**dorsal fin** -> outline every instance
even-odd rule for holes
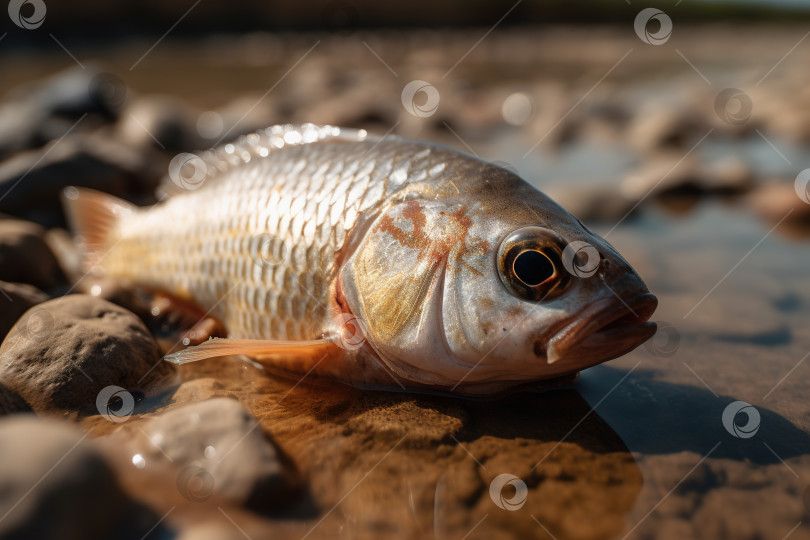
[[[70,228],[80,238],[83,249],[83,265],[85,270],[89,270],[98,264],[111,243],[110,235],[116,224],[122,217],[135,211],[136,207],[128,202],[108,194],[86,188],[79,188],[70,186],[65,188],[62,193],[63,204]]]
[[[322,126],[308,123],[300,125],[274,125],[259,131],[242,136],[235,141],[195,154],[181,154],[174,159],[180,160],[175,164],[177,170],[172,173],[170,165],[170,173],[160,184],[157,194],[159,199],[186,191],[183,179],[178,178],[182,164],[195,158],[202,160],[207,178],[222,175],[244,164],[246,159],[263,158],[286,147],[332,141],[344,141],[351,142],[367,140],[377,140],[378,137],[370,135],[364,130],[337,127],[328,125]],[[194,183],[202,184],[203,178],[195,178]]]

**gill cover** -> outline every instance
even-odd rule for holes
[[[392,206],[378,218],[341,271],[343,293],[350,308],[364,323],[370,344],[394,371],[402,375],[428,382],[446,379],[447,371],[438,372],[438,358],[450,362],[454,361],[446,345],[441,321],[444,281],[448,266],[467,265],[465,254],[471,251],[483,252],[486,246],[467,238],[471,223],[462,206],[448,206],[439,202],[413,199]]]

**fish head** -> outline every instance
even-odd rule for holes
[[[628,353],[651,337],[657,328],[649,320],[658,303],[637,273],[613,247],[545,195],[509,171],[489,165],[475,171],[476,178],[465,182],[466,189],[447,194],[445,190],[428,190],[391,205],[371,223],[340,274],[346,305],[362,320],[369,345],[397,376],[431,387],[476,394],[533,381],[558,378]]]

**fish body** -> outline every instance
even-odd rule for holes
[[[299,373],[317,372],[352,384],[440,390],[482,396],[525,383],[560,378],[633,349],[653,334],[655,325],[647,322],[656,301],[626,261],[606,242],[586,229],[579,221],[512,172],[446,147],[394,137],[373,137],[362,130],[306,125],[275,126],[199,155],[173,162],[160,204],[140,209],[109,197],[74,189],[66,193],[68,213],[85,242],[88,267],[191,301],[226,327],[229,340],[213,340],[169,358],[179,362],[240,351],[262,359],[269,366]]]

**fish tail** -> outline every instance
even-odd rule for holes
[[[62,199],[69,226],[81,242],[83,249],[83,266],[86,271],[98,265],[112,244],[112,236],[116,225],[123,217],[132,213],[136,210],[135,206],[128,202],[108,194],[86,188],[79,188],[70,186],[65,188],[62,193]]]

